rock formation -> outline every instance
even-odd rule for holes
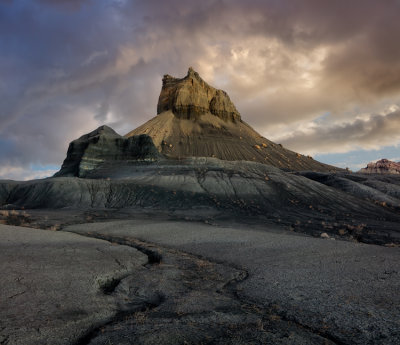
[[[366,173],[387,174],[400,174],[400,162],[398,163],[391,161],[387,159],[382,159],[375,162],[368,163],[366,168],[363,168],[358,171],[360,173]]]
[[[190,68],[187,74],[182,80],[165,74],[157,108],[158,115],[141,126],[127,134],[126,137],[143,134],[149,135],[160,152],[171,158],[194,157],[215,157],[220,159],[233,161],[237,160],[254,161],[272,165],[282,169],[295,170],[333,171],[341,169],[315,161],[311,158],[286,149],[281,146],[263,137],[242,120],[239,113],[226,92],[216,89],[205,82],[194,69]]]
[[[87,173],[97,168],[105,162],[111,163],[115,161],[135,162],[140,161],[150,161],[158,159],[161,155],[154,145],[151,138],[146,135],[133,136],[129,138],[125,138],[119,135],[111,128],[107,126],[102,126],[97,129],[77,139],[70,143],[67,154],[61,169],[55,176],[72,176],[85,177]]]
[[[166,111],[171,110],[176,117],[183,119],[189,119],[194,120],[205,114],[210,113],[225,121],[234,122],[240,121],[240,115],[236,108],[225,91],[213,88],[209,85],[191,68],[189,68],[187,76],[181,79],[175,78],[169,75],[165,75],[162,82],[162,89],[159,98],[157,109],[157,115]]]
[[[239,113],[226,92],[213,88],[200,78],[197,72],[190,67],[187,76],[181,79],[165,75],[157,109],[158,115],[146,123],[122,137],[108,126],[102,126],[72,142],[68,149],[67,156],[60,171],[56,173],[56,177],[67,176],[87,177],[93,175],[94,171],[98,170],[111,172],[113,166],[118,166],[117,161],[128,163],[172,158],[177,159],[192,157],[212,157],[229,161],[254,161],[293,171],[337,171],[341,169],[315,161],[310,157],[288,150],[277,144],[263,137],[242,120]]]

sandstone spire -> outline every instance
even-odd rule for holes
[[[175,78],[169,75],[164,75],[162,82],[162,89],[159,98],[157,109],[158,114],[171,110],[177,118],[188,119],[198,119],[202,114],[210,113],[224,120],[233,122],[240,121],[240,115],[236,108],[225,91],[214,88],[209,85],[190,67],[187,74],[184,78]]]

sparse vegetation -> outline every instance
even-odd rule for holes
[[[32,221],[30,217],[26,211],[22,210],[23,211],[17,210],[0,210],[0,223],[2,224],[18,226],[28,226]]]

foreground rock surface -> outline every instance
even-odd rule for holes
[[[284,231],[278,226],[245,226],[228,222],[217,226],[184,221],[172,221],[155,213],[148,220],[138,215],[132,220],[61,226],[62,231],[46,231],[0,225],[0,232],[5,250],[0,251],[3,272],[2,295],[9,297],[0,302],[2,306],[0,338],[4,344],[125,344],[322,344],[365,344],[394,345],[400,341],[399,302],[398,290],[400,282],[397,266],[400,255],[399,249],[326,239],[319,239]],[[72,211],[58,210],[58,219],[67,224],[73,215]],[[64,231],[75,232],[78,236]]]
[[[118,311],[118,299],[106,293],[111,283],[140,269],[148,260],[147,256],[133,248],[124,246],[113,246],[108,242],[66,233],[0,225],[0,270],[2,274],[2,281],[0,285],[0,343],[10,345],[33,344],[74,344],[92,328],[104,323],[113,318]]]
[[[336,344],[397,344],[400,340],[400,297],[397,292],[400,285],[400,276],[398,270],[400,252],[399,248],[387,248],[362,244],[311,238],[293,234],[261,229],[256,227],[192,225],[182,222],[163,222],[151,220],[140,222],[136,220],[111,223],[77,225],[65,228],[66,230],[93,236],[102,235],[106,238],[123,238],[127,236],[198,255],[203,258],[240,268],[248,273],[248,278],[239,281],[235,287],[239,300],[253,303],[254,308],[265,310],[272,307],[276,316],[294,322]],[[118,340],[118,333],[113,332],[111,339]],[[297,339],[293,344],[308,344]],[[91,344],[102,344],[94,340]],[[285,343],[292,343],[288,338]]]
[[[7,264],[3,279],[2,296],[9,297],[0,302],[2,307],[0,337],[2,344],[123,344],[176,344],[231,343],[244,344],[250,338],[259,343],[290,344],[334,344],[323,337],[286,320],[282,320],[270,310],[258,310],[251,304],[237,298],[233,288],[236,282],[246,278],[246,272],[232,266],[214,262],[183,252],[140,241],[128,235],[116,238],[91,232],[85,236],[101,238],[108,241],[95,240],[62,232],[51,232],[46,238],[42,230],[0,226],[1,239],[13,244],[0,253],[0,259]],[[137,248],[146,254],[146,260],[128,246]],[[15,253],[21,246],[25,249],[25,255]],[[108,272],[104,281],[103,272]],[[82,241],[85,245],[80,247]]]

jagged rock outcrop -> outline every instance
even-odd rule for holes
[[[400,174],[400,163],[398,163],[391,161],[387,159],[381,159],[380,161],[368,163],[366,168],[363,168],[358,171],[360,173],[365,173],[386,174]]]
[[[159,98],[157,109],[157,113],[160,114],[166,111],[171,110],[177,118],[186,119],[198,119],[202,114],[210,113],[225,121],[235,122],[240,120],[240,115],[236,108],[225,91],[216,89],[207,84],[192,68],[189,68],[187,75],[181,79],[173,77],[169,75],[165,75],[163,79],[162,89]]]
[[[67,156],[63,163],[61,170],[55,174],[55,177],[62,176],[71,176],[84,177],[91,171],[96,169],[105,162],[111,163],[122,160],[127,162],[148,161],[158,160],[161,156],[150,137],[146,135],[133,136],[129,138],[125,138],[116,133],[113,129],[107,126],[101,126],[95,130],[71,142],[68,149]]]
[[[226,92],[214,88],[208,84],[190,67],[187,75],[180,79],[165,74],[157,108],[158,115],[133,131],[129,132],[126,137],[142,134],[149,135],[160,152],[170,158],[195,157],[214,157],[224,160],[234,161],[239,160],[260,162],[283,169],[293,170],[335,171],[341,169],[315,161],[310,157],[289,150],[263,137],[243,121],[239,113]]]

